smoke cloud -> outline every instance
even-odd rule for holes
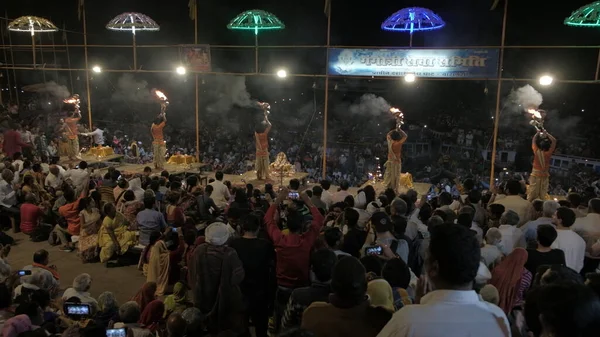
[[[47,92],[51,95],[59,99],[64,99],[70,96],[70,93],[66,86],[57,84],[57,83],[53,81],[50,81],[45,83],[45,91]]]
[[[257,100],[252,99],[250,94],[247,90],[245,78],[244,76],[219,76],[211,80],[211,89],[210,94],[214,97],[214,101],[207,106],[207,111],[211,113],[223,113],[228,112],[231,108],[235,106],[243,108],[257,107]]]
[[[378,116],[385,112],[388,112],[391,106],[384,98],[369,93],[361,96],[359,100],[354,103],[349,105],[345,104],[341,104],[337,110],[341,110],[342,109],[349,112],[353,114],[357,114],[363,116]]]
[[[152,101],[152,96],[148,87],[148,83],[143,80],[137,81],[132,74],[125,74],[119,78],[117,82],[116,89],[111,98],[112,101],[122,101],[140,103],[146,103]]]
[[[538,92],[530,85],[526,85],[511,92],[508,97],[508,104],[512,106],[513,109],[519,112],[523,112],[527,109],[536,109],[542,104],[543,100],[542,95]]]

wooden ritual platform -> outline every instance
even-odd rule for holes
[[[298,179],[304,185],[308,183],[307,178],[309,173],[301,172],[297,172],[288,177],[283,177],[283,180],[279,177],[272,177],[269,181],[261,180],[256,179],[256,171],[249,171],[245,173],[237,175],[225,174],[223,179],[226,181],[230,181],[233,186],[244,186],[249,183],[253,185],[254,188],[264,189],[264,185],[267,183],[271,183],[273,186],[278,188],[280,185],[287,186],[291,179]],[[206,172],[203,174],[209,178],[215,178],[215,172]]]
[[[142,164],[116,163],[114,165],[110,165],[121,172],[125,176],[138,174],[142,174],[145,167],[149,167],[153,168],[152,175],[159,175],[163,170],[155,170],[152,163]],[[199,173],[201,168],[207,165],[202,163],[180,164],[173,164],[165,163],[164,170],[168,171],[172,175],[176,175],[188,173]]]
[[[412,189],[416,191],[420,197],[427,194],[431,185],[430,183],[422,183],[414,182]],[[377,195],[378,195],[384,192],[386,188],[383,184],[383,181],[376,182],[374,183],[371,179],[364,184],[359,189],[361,189],[368,185],[372,185],[375,189]],[[401,187],[400,192],[401,193],[407,192],[409,188]],[[356,188],[357,191],[359,188]]]
[[[86,161],[89,166],[95,166],[98,164],[103,164],[109,162],[114,162],[118,161],[125,156],[118,154],[114,154],[102,157],[100,157],[85,153],[87,154],[81,154],[81,159],[77,159],[71,160],[67,157],[60,157],[59,164],[62,166],[67,166],[70,164],[76,165],[82,161]]]

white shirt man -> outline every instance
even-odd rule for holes
[[[579,273],[583,267],[586,249],[586,243],[582,237],[572,230],[572,225],[574,224],[576,217],[575,213],[571,209],[564,207],[560,207],[557,211],[553,219],[556,226],[558,236],[551,246],[551,248],[564,250],[566,266],[574,270]]]
[[[586,243],[580,236],[569,228],[563,229],[557,228],[558,236],[550,248],[563,250],[565,256],[566,266],[574,270],[579,273],[583,267],[585,255]]]
[[[531,220],[534,210],[532,204],[518,195],[507,195],[506,197],[499,200],[497,198],[494,204],[500,204],[504,206],[506,210],[513,210],[518,214],[519,218],[519,226],[520,226]]]
[[[573,226],[572,225],[572,230],[581,236],[585,241],[588,248],[590,247],[600,239],[600,214],[594,212],[593,208],[589,207],[592,213],[588,213],[586,217],[577,218]],[[594,200],[598,200],[600,203],[600,199],[594,199],[590,201],[590,205],[593,206]]]
[[[96,145],[103,146],[105,142],[105,139],[103,135],[104,133],[104,131],[98,128],[97,127],[94,131],[86,133],[82,133],[81,135],[86,136],[91,136],[93,137],[93,141]]]
[[[322,196],[321,194],[321,199],[326,205],[328,209],[330,208],[333,203],[333,197],[331,193],[327,190],[323,189]]]
[[[224,209],[227,205],[228,201],[231,196],[229,190],[225,184],[220,180],[216,180],[208,185],[213,186],[213,191],[211,197],[215,203],[220,209]]]
[[[47,176],[45,180],[44,186],[53,188],[54,189],[59,189],[61,186],[63,182],[63,178],[61,174],[55,175],[54,174],[50,172]]]
[[[77,168],[75,169],[70,169],[66,171],[63,175],[64,179],[70,179],[72,184],[75,189],[77,197],[84,189],[86,183],[87,184],[89,180],[90,175],[87,169]]]

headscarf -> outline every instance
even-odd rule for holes
[[[151,302],[155,300],[155,295],[157,288],[156,282],[146,282],[138,292],[131,300],[136,302],[139,306],[141,311],[143,311],[147,305]]]
[[[183,283],[177,282],[174,287],[173,294],[166,297],[164,302],[165,308],[165,317],[169,314],[178,310],[184,311],[187,307],[187,289]]]
[[[133,179],[128,182],[129,184],[129,190],[133,191],[135,196],[135,200],[140,201],[144,199],[145,192],[143,188],[142,190],[141,184],[142,186],[141,180],[139,177]]]
[[[31,331],[32,325],[30,318],[26,315],[22,314],[23,315],[18,315],[11,318],[5,321],[3,327],[1,335],[4,337],[16,337],[20,334],[24,332]]]
[[[213,223],[206,228],[205,233],[206,242],[214,246],[220,246],[225,244],[229,238],[230,234],[229,230],[225,224],[220,222],[215,222],[217,223]]]
[[[168,285],[170,266],[170,252],[163,240],[158,240],[152,247],[150,251],[150,256],[148,266],[147,282],[156,282],[157,287],[156,290],[156,296],[163,296]]]
[[[504,312],[508,314],[512,309],[516,299],[524,266],[527,260],[528,254],[526,250],[522,248],[515,248],[502,262],[495,267],[492,273],[492,278],[489,282],[497,288],[499,295],[499,307],[503,309]]]
[[[163,317],[165,307],[163,302],[159,300],[154,300],[150,302],[142,312],[139,322],[143,327],[149,330],[153,333],[157,331],[159,327]]]
[[[385,308],[391,312],[395,312],[394,305],[393,290],[387,281],[383,279],[376,279],[369,282],[367,286],[367,294],[369,295],[371,306]]]

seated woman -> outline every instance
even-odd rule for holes
[[[113,204],[109,203],[104,206],[104,213],[106,214],[99,232],[98,244],[100,248],[100,262],[104,263],[111,259],[115,254],[122,255],[126,253],[130,248],[136,244],[136,233],[128,230],[127,221],[123,214],[117,212]]]
[[[157,288],[157,284],[154,282],[146,282],[133,298],[131,300],[137,303],[139,307],[140,311],[143,311],[148,304],[156,299],[156,295],[155,295]]]
[[[114,322],[118,317],[119,306],[116,299],[114,293],[106,291],[99,295],[98,300],[98,307],[99,311],[95,315],[94,319],[96,323],[102,326],[108,326],[110,321]]]
[[[144,205],[142,201],[136,200],[134,192],[130,190],[127,190],[120,196],[116,202],[116,208],[117,212],[123,214],[128,223],[129,230],[136,231],[138,228],[136,217],[139,212],[144,209]]]
[[[179,239],[179,234],[168,228],[163,238],[157,241],[152,248],[150,254],[150,259],[148,265],[148,269],[147,282],[157,282],[157,288],[156,295],[161,296],[165,294],[169,285],[172,285],[179,281],[180,273],[180,268],[179,264],[181,261],[184,249],[183,240]]]
[[[164,303],[159,300],[155,300],[150,302],[142,312],[141,316],[139,321],[141,328],[148,330],[149,332],[158,336],[164,336],[165,325],[165,321],[163,320],[164,308]]]
[[[148,276],[148,269],[150,261],[151,253],[153,247],[158,241],[162,235],[159,231],[155,231],[150,234],[149,241],[148,245],[143,250],[138,263],[138,270],[142,271],[144,276]]]
[[[165,307],[164,318],[168,318],[172,313],[182,313],[186,309],[194,305],[190,302],[187,297],[187,288],[182,282],[177,282],[173,289],[173,294],[166,296],[164,303]]]
[[[184,212],[183,208],[176,205],[179,200],[179,194],[175,193],[168,193],[166,197],[167,204],[166,209],[166,218],[167,224],[173,227],[177,228],[182,227],[185,223],[186,218]]]
[[[78,242],[80,258],[85,263],[92,262],[98,258],[98,234],[101,222],[101,215],[99,210],[93,206],[92,199],[90,198],[84,198],[80,200],[78,210],[79,210],[80,222],[81,226],[79,240]]]

